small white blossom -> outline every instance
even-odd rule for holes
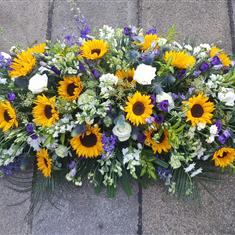
[[[184,45],[184,48],[188,50],[188,51],[192,51],[193,49],[191,45],[187,44],[188,45]]]
[[[199,168],[190,175],[192,178],[201,173],[202,173],[202,168]]]
[[[184,168],[185,172],[187,173],[191,171],[195,168],[196,163],[193,163],[188,166],[189,167]]]
[[[206,125],[206,123],[201,123],[201,122],[197,124],[197,130],[199,131],[205,129]]]

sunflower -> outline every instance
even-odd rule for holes
[[[166,63],[170,63],[170,65],[179,69],[186,69],[191,68],[195,65],[196,61],[195,57],[188,54],[183,51],[180,52],[176,51],[167,51],[164,56],[164,59]]]
[[[230,165],[234,162],[235,158],[235,150],[234,148],[224,147],[222,148],[221,148],[213,154],[213,158],[212,158],[215,162],[215,166],[217,166],[222,167],[222,168]]]
[[[188,101],[184,101],[183,104],[186,105],[183,109],[188,111],[186,113],[187,121],[191,121],[192,126],[194,126],[199,123],[206,123],[211,124],[211,120],[213,116],[212,112],[213,112],[215,108],[213,103],[207,100],[209,100],[210,99],[202,94],[199,94],[199,95],[191,97]]]
[[[44,53],[45,51],[46,43],[40,43],[42,44],[38,44],[30,48],[28,48],[28,52],[29,51],[32,53]]]
[[[120,79],[122,79],[124,81],[125,85],[134,86],[136,83],[137,82],[133,79],[135,70],[134,69],[133,67],[132,69],[128,69],[127,71],[122,70],[118,70],[115,75]]]
[[[141,93],[137,91],[132,97],[128,97],[128,102],[126,102],[125,112],[127,112],[126,119],[130,120],[131,123],[138,126],[140,124],[144,124],[146,123],[146,119],[150,117],[152,114],[152,110],[153,106],[151,103],[151,101],[150,96],[146,95],[142,95]]]
[[[14,127],[18,127],[18,123],[15,110],[11,105],[9,101],[3,101],[1,102],[0,103],[0,127],[4,133],[5,132],[7,131],[11,128]]]
[[[37,166],[38,168],[42,173],[45,177],[50,177],[51,175],[52,161],[48,154],[48,150],[44,148],[40,150],[37,153]]]
[[[229,67],[230,66],[232,62],[228,55],[227,55],[224,51],[217,47],[212,47],[210,51],[210,57],[213,58],[214,56],[218,56],[218,57],[223,65],[226,67]]]
[[[141,50],[145,51],[149,49],[154,46],[156,49],[157,47],[157,45],[154,45],[159,39],[158,35],[154,34],[148,34],[146,35],[145,35],[143,43],[141,43],[139,44],[141,48]]]
[[[43,95],[38,95],[36,101],[34,102],[36,105],[33,109],[33,113],[34,121],[36,124],[37,125],[45,127],[49,127],[53,125],[59,118],[59,115],[56,109],[55,104],[56,99],[55,97],[49,98]]]
[[[33,69],[36,63],[36,59],[35,58],[32,54],[31,51],[27,50],[28,51],[23,51],[15,57],[11,65],[10,66],[9,76],[12,78],[17,77],[25,76],[30,73]]]
[[[70,142],[71,145],[74,150],[79,157],[92,158],[96,158],[100,155],[101,155],[103,149],[101,140],[102,134],[100,133],[100,129],[97,127],[89,127],[86,131],[86,132],[77,136],[72,138]]]
[[[82,53],[81,54],[83,57],[89,59],[94,60],[98,59],[102,57],[106,54],[107,50],[108,47],[106,42],[104,40],[100,40],[95,39],[87,41],[80,47]]]
[[[71,101],[75,100],[79,97],[81,92],[83,88],[83,86],[79,76],[68,76],[70,77],[65,77],[64,80],[59,82],[58,92],[59,96],[69,101]]]
[[[163,152],[169,152],[169,151],[171,148],[171,146],[169,142],[169,134],[167,129],[164,129],[157,141],[153,138],[155,134],[159,134],[159,132],[156,127],[148,130],[147,129],[144,133],[146,137],[145,142],[146,145],[151,147],[154,153],[158,153],[160,154]]]

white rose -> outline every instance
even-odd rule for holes
[[[123,142],[124,141],[128,140],[130,138],[132,129],[130,124],[126,122],[121,123],[123,124],[116,124],[113,129],[113,134],[118,137],[119,141]]]
[[[224,102],[226,106],[234,106],[235,98],[235,92],[233,88],[223,88],[222,87],[221,92],[218,93],[218,99],[223,102]]]
[[[140,84],[145,85],[150,85],[152,80],[154,79],[156,71],[156,68],[153,67],[149,65],[141,64],[139,65],[138,65],[136,69],[134,74],[134,78],[132,78]]]
[[[29,81],[28,89],[34,94],[38,94],[42,92],[47,89],[48,79],[47,75],[45,74],[41,75],[39,74],[35,74]]]
[[[156,95],[156,101],[159,103],[165,100],[168,100],[169,105],[168,108],[169,111],[175,107],[173,97],[172,99],[171,93],[169,93],[161,92],[160,94]]]

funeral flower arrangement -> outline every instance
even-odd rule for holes
[[[173,38],[173,29],[165,37],[159,36],[154,28],[144,32],[136,27],[114,28],[104,26],[93,37],[88,28],[83,29],[78,37],[70,35],[63,41],[40,43],[25,49],[13,46],[9,53],[0,52],[0,170],[2,174],[9,175],[16,171],[32,168],[42,184],[46,185],[38,190],[53,189],[56,179],[65,179],[78,186],[89,180],[99,192],[103,185],[107,189],[109,197],[114,195],[118,185],[122,185],[127,194],[131,194],[131,182],[136,180],[140,185],[158,180],[163,181],[171,193],[189,197],[198,192],[198,184],[213,177],[218,168],[234,171],[235,149],[234,133],[235,127],[235,72],[232,59],[225,51],[215,45],[203,44],[196,46],[176,43]]]

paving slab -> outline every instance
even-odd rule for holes
[[[12,45],[19,44],[25,47],[32,45],[35,41],[41,42],[45,40],[46,36],[47,25],[48,11],[48,6],[49,0],[0,0],[0,27],[4,31],[0,35],[0,51],[7,51]]]
[[[234,192],[235,182],[235,176],[229,178],[225,178],[222,182],[215,184],[212,182],[206,184],[209,189],[211,194],[217,198],[216,199],[203,190],[201,192],[201,204],[196,201],[180,201],[167,193],[162,185],[159,184],[144,191],[143,196],[143,235],[184,234],[190,235],[209,234],[216,234],[220,235],[225,234],[235,234],[235,196]]]
[[[165,35],[169,27],[175,24],[178,33],[177,40],[181,41],[188,39],[197,43],[203,43],[213,42],[231,52],[232,47],[231,44],[230,28],[228,12],[227,0],[156,0],[142,0],[141,21],[144,28],[146,29],[150,27],[155,26],[160,35]]]
[[[30,203],[30,199],[26,200],[23,204],[12,206],[14,204],[20,202],[29,197],[30,197],[30,193],[18,193],[7,187],[11,185],[3,178],[1,178],[0,181],[0,234],[3,235],[26,235],[30,234],[30,224],[25,220],[24,219],[28,211]]]
[[[78,188],[75,188],[73,193],[64,192],[64,195],[68,198],[59,202],[63,205],[60,211],[48,204],[42,207],[39,213],[34,217],[32,235],[47,235],[66,234],[73,235],[77,234],[92,235],[131,235],[137,234],[138,208],[137,191],[137,185],[134,189],[134,194],[129,199],[122,190],[118,190],[117,198],[113,199],[108,199],[104,191],[98,195],[94,194],[94,189],[90,186],[86,185]]]
[[[105,24],[106,25],[114,26],[137,25],[138,20],[137,17],[138,8],[137,7],[137,0],[81,0],[77,1],[77,5],[87,20],[92,29],[96,29],[97,27],[101,27]],[[75,35],[78,34],[74,18],[74,12],[72,14],[70,5],[67,1],[55,0],[53,13],[52,28],[52,39],[54,40],[58,38],[62,39],[65,35],[74,33]]]

